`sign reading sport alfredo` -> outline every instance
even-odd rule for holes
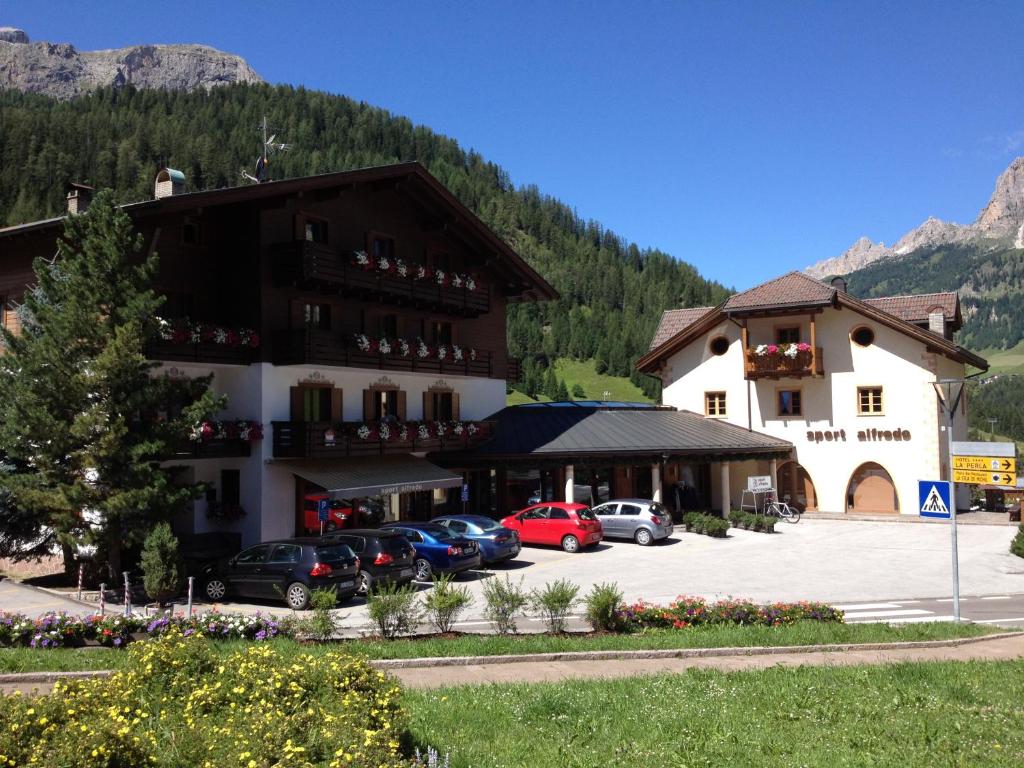
[[[911,434],[909,430],[898,427],[894,429],[879,429],[875,428],[857,431],[856,439],[861,442],[894,441],[911,441]],[[847,442],[847,433],[845,429],[836,430],[808,430],[806,434],[807,440],[815,443],[828,442]]]

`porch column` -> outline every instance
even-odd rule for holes
[[[651,468],[652,496],[652,500],[659,503],[662,502],[662,487],[660,465],[659,463],[652,463]]]
[[[565,480],[564,497],[566,502],[570,503],[574,503],[574,468],[571,464],[565,466],[564,470],[565,474]]]
[[[390,494],[389,507],[389,514],[386,519],[393,521],[399,521],[401,514],[401,505],[400,494],[396,493]]]
[[[771,479],[772,488],[778,493],[777,472],[777,459],[772,458],[769,463],[769,472]]]
[[[724,461],[720,464],[721,503],[721,509],[723,517],[727,518],[731,508],[730,474],[728,462]]]

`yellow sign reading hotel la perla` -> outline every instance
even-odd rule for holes
[[[1016,488],[1016,483],[1015,475],[1005,472],[996,472],[966,469],[953,469],[953,480],[958,483],[992,485],[1002,486],[1010,488]]]
[[[953,469],[958,470],[973,470],[985,472],[993,472],[1008,473],[1012,475],[1016,475],[1016,459],[1005,457],[979,456],[953,456]]]

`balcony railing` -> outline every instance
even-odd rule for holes
[[[815,347],[808,350],[797,352],[795,356],[791,357],[781,353],[758,355],[754,349],[748,348],[745,355],[745,378],[750,379],[764,379],[799,378],[823,375],[823,356],[821,347]]]
[[[487,284],[479,284],[474,291],[465,287],[443,286],[431,280],[415,279],[411,273],[405,277],[367,269],[354,263],[351,253],[322,244],[306,241],[285,242],[274,247],[273,258],[273,274],[276,283],[328,288],[342,294],[375,297],[401,304],[435,308],[468,316],[476,316],[490,311],[490,292]]]
[[[179,460],[222,458],[242,458],[251,456],[251,443],[247,440],[243,440],[239,438],[227,438],[202,441],[190,441],[176,448],[171,458]]]
[[[169,320],[161,320],[161,337],[147,345],[147,355],[149,359],[204,363],[220,363],[238,365],[247,365],[258,359],[260,340],[258,333],[252,329],[239,328],[195,321],[185,318],[177,318]]]
[[[287,421],[273,423],[273,452],[275,458],[321,458],[403,454],[417,452],[435,452],[467,449],[481,444],[493,436],[494,422],[442,422],[445,426],[445,433],[439,437],[436,430],[437,422],[410,422],[390,424],[387,438],[382,437],[377,428],[358,423],[306,422]],[[359,436],[358,431],[361,426],[367,426],[367,437]],[[461,434],[456,434],[455,425],[461,424]],[[420,426],[426,427],[426,436],[420,433]],[[404,439],[400,433],[403,426],[406,432]]]
[[[495,377],[492,352],[477,350],[473,360],[467,353],[460,362],[451,357],[441,360],[434,356],[420,357],[414,348],[405,357],[399,354],[362,351],[353,340],[339,333],[309,329],[277,332],[273,337],[273,361],[275,365],[296,365],[300,364],[331,365],[401,371],[488,377]]]

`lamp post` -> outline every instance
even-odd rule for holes
[[[956,411],[961,401],[966,383],[964,379],[940,379],[933,384],[940,406],[947,417],[947,456],[950,487],[950,519],[952,562],[954,621],[960,622],[960,614],[957,527],[956,484],[953,480],[953,428]]]

